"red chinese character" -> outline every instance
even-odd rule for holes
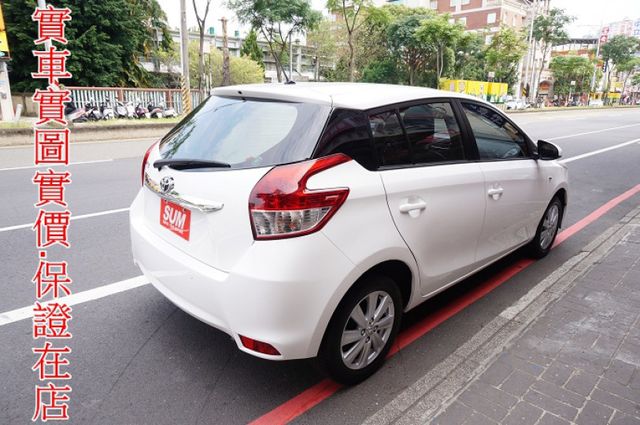
[[[57,89],[56,86],[50,86],[45,90],[37,89],[32,98],[33,101],[39,104],[39,113],[38,115],[40,119],[35,125],[40,125],[51,121],[55,121],[63,125],[67,125],[67,122],[64,118],[64,103],[71,100],[70,91]]]
[[[34,73],[31,73],[32,78],[46,78],[49,85],[56,83],[62,78],[71,78],[72,74],[66,71],[66,60],[70,53],[67,49],[59,51],[53,46],[51,46],[48,51],[32,51],[33,55],[38,58],[38,72]]]
[[[71,216],[71,212],[67,211],[45,211],[41,210],[32,229],[37,230],[37,248],[45,248],[56,243],[57,243],[69,249],[68,236],[67,232]],[[44,232],[44,242],[42,237]]]
[[[71,21],[71,11],[69,8],[59,9],[49,5],[47,9],[37,9],[32,15],[32,20],[38,22],[38,30],[39,38],[33,43],[40,44],[49,40],[54,40],[67,45],[67,40],[65,37],[65,21]]]
[[[69,129],[35,129],[35,165],[44,164],[68,164],[69,144]]]
[[[57,262],[53,262],[45,261],[46,255],[46,251],[41,251],[40,254],[41,259],[40,259],[37,272],[32,280],[37,286],[36,297],[41,300],[46,295],[51,292],[54,298],[58,298],[61,292],[63,292],[67,295],[71,295],[71,292],[67,285],[72,283],[72,279],[67,276],[67,261]]]
[[[62,348],[55,348],[51,343],[47,341],[44,347],[32,349],[35,354],[40,354],[38,361],[32,366],[32,370],[38,371],[39,378],[40,380],[51,379],[71,379],[72,375],[68,372],[61,373],[61,366],[67,366],[70,364],[69,360],[63,357],[63,354],[68,354],[72,351],[70,347],[66,346]]]
[[[53,420],[67,420],[69,419],[67,402],[71,399],[69,397],[66,393],[70,393],[73,389],[68,385],[57,387],[52,383],[50,381],[46,387],[35,386],[36,395],[35,412],[32,421],[36,421],[39,417],[42,421]],[[47,394],[48,396],[48,402],[44,399]]]
[[[72,308],[64,303],[51,303],[41,304],[37,302],[34,307],[33,328],[33,338],[36,339],[41,337],[52,338],[71,338],[72,336],[68,329],[68,323],[72,318],[70,314]]]
[[[33,178],[33,183],[38,184],[38,203],[35,204],[36,208],[51,202],[66,207],[67,205],[64,199],[64,185],[70,183],[71,183],[70,174],[69,172],[54,172],[51,168],[46,172],[42,172],[38,171]]]

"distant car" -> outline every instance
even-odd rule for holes
[[[544,141],[534,142],[501,112],[489,104],[461,94],[414,87],[364,84],[297,83],[221,87],[145,154],[141,169],[142,186],[129,211],[134,259],[146,277],[168,299],[189,314],[231,335],[240,350],[271,361],[318,357],[330,375],[341,383],[354,384],[368,377],[382,365],[397,334],[403,312],[523,246],[535,257],[544,257],[552,247],[567,204],[567,168],[555,160],[560,157],[559,147]]]
[[[530,105],[524,100],[522,99],[513,99],[506,102],[505,101],[505,106],[507,110],[523,110],[529,108]]]
[[[589,106],[598,107],[602,107],[603,105],[603,101],[598,99],[593,99],[589,101]]]

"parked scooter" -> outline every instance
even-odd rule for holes
[[[140,119],[145,118],[150,118],[151,116],[147,108],[146,108],[141,104],[143,103],[139,101],[135,109],[135,114],[136,118]]]
[[[102,119],[102,115],[95,102],[94,99],[90,99],[90,101],[85,104],[86,118],[91,121],[97,121]]]
[[[115,117],[118,118],[126,118],[128,117],[126,105],[121,101],[117,101],[116,103],[115,112]]]
[[[148,108],[147,108],[150,114],[151,118],[162,118],[163,116],[163,109],[159,106],[153,106],[153,104],[149,103]]]
[[[115,117],[115,113],[113,108],[111,104],[111,100],[110,99],[106,99],[106,101],[101,104],[100,108],[100,112],[102,116],[102,119],[107,120],[116,118]]]
[[[126,116],[128,119],[132,119],[136,117],[135,110],[135,108],[132,101],[127,101],[125,105],[126,111]]]
[[[66,104],[64,112],[65,118],[68,122],[72,122],[76,123],[85,122],[87,121],[86,112],[84,108],[77,108],[74,102],[71,101]]]
[[[168,118],[178,117],[178,115],[177,113],[173,107],[166,108],[164,103],[161,103],[160,105],[163,110],[163,117]]]

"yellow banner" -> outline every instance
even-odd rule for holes
[[[9,58],[9,47],[7,38],[5,25],[2,10],[2,4],[0,0],[0,59]]]

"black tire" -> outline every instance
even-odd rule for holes
[[[319,354],[320,364],[330,377],[341,384],[354,385],[364,380],[373,374],[382,366],[398,332],[403,309],[402,296],[395,282],[386,276],[377,275],[365,276],[354,288],[347,293],[334,313],[325,333]],[[349,367],[343,357],[343,346],[347,352],[361,341],[342,345],[343,331],[352,331],[363,332],[361,339],[367,339],[361,344],[368,344],[374,351],[369,354],[378,353],[369,360],[364,360],[366,353],[356,357],[364,358],[360,368]],[[378,303],[382,304],[384,295],[389,295],[386,303],[392,303],[393,307],[392,316],[388,314],[381,314],[377,321],[368,325],[366,329],[361,329],[354,320],[349,317],[358,304],[366,317],[368,305],[368,297],[371,293]],[[375,341],[381,342],[386,337],[384,344],[375,349]],[[383,320],[387,327],[383,329],[374,324],[379,322],[382,327]],[[389,325],[392,319],[393,324]]]
[[[535,237],[529,244],[527,248],[529,255],[534,258],[539,259],[545,257],[550,251],[553,246],[560,224],[563,214],[564,206],[558,197],[554,197],[549,204],[538,226]],[[552,231],[552,235],[546,234],[547,237],[551,236],[550,242],[545,239],[545,220],[547,220],[550,213],[554,208],[557,208],[557,217],[554,228]]]

